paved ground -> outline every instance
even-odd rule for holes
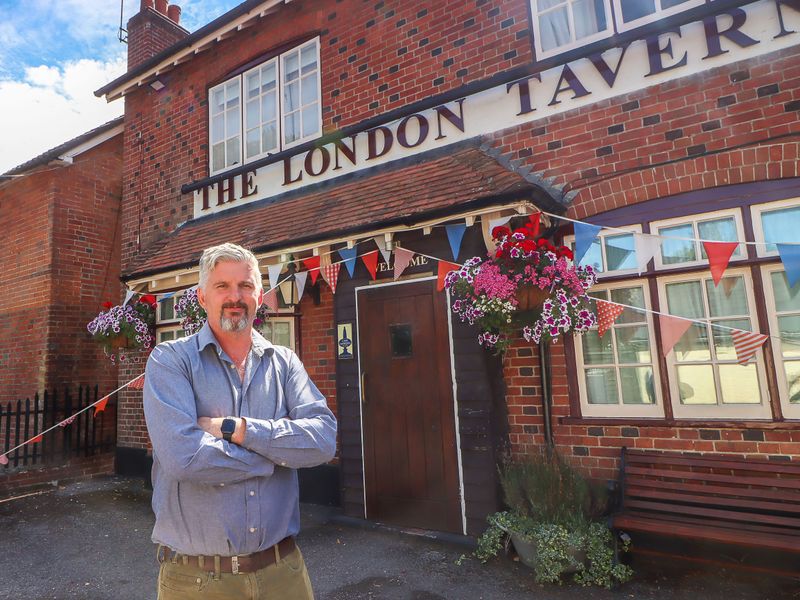
[[[637,572],[636,580],[614,591],[536,585],[529,570],[505,557],[485,566],[470,558],[456,566],[457,557],[470,552],[464,546],[342,519],[335,511],[315,506],[303,506],[303,532],[298,540],[306,557],[318,600],[596,600],[611,599],[657,600],[800,600],[800,580],[791,580],[656,558],[637,558],[633,565]],[[156,567],[154,549],[149,540],[153,519],[149,506],[150,496],[140,481],[118,477],[71,485],[44,494],[0,502],[0,599],[27,600],[79,598],[97,600],[138,600],[155,598]]]

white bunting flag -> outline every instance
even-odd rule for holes
[[[741,365],[747,365],[753,358],[760,347],[764,344],[768,337],[767,335],[737,329],[731,330],[731,335],[737,355],[737,362]]]
[[[299,271],[301,272],[296,272],[294,276],[295,280],[295,284],[297,288],[298,300],[298,305],[302,298],[304,293],[306,281],[308,276],[308,271]]]
[[[511,220],[512,216],[503,216],[505,217],[494,218],[489,221],[489,233],[491,234],[495,227],[501,226],[507,224]]]
[[[635,244],[638,272],[640,274],[647,270],[647,264],[660,252],[661,244],[660,237],[637,233],[635,236]]]
[[[131,299],[131,298],[137,293],[131,290],[127,290],[126,295],[126,296],[122,305],[123,307],[127,305]]]
[[[285,263],[277,263],[279,264],[267,265],[270,288],[278,287],[280,274],[285,266]]]
[[[390,265],[391,251],[386,250],[386,245],[385,240],[383,236],[376,236],[373,238],[385,261],[387,265]]]

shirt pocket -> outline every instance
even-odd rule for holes
[[[181,572],[184,567],[181,563],[173,564],[170,562],[166,562],[161,565],[159,577],[159,586],[164,589],[173,592],[181,594],[196,594],[202,591],[210,583],[210,574],[201,572],[195,573]],[[183,560],[179,557],[179,561]]]

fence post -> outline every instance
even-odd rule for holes
[[[63,437],[64,443],[62,449],[62,458],[68,459],[71,447],[72,426],[68,427],[65,427]],[[72,414],[72,403],[68,388],[64,388],[64,416],[66,418]],[[79,425],[73,422],[76,428]]]

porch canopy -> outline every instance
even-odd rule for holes
[[[502,156],[497,150],[479,140],[465,142],[341,177],[187,222],[137,256],[126,268],[122,277],[132,288],[149,281],[151,289],[166,289],[165,282],[156,281],[166,276],[195,271],[202,251],[212,245],[233,242],[248,248],[260,257],[290,253],[310,255],[313,248],[388,233],[399,232],[507,208],[536,207],[549,212],[563,213],[566,209],[562,193],[535,174]]]

